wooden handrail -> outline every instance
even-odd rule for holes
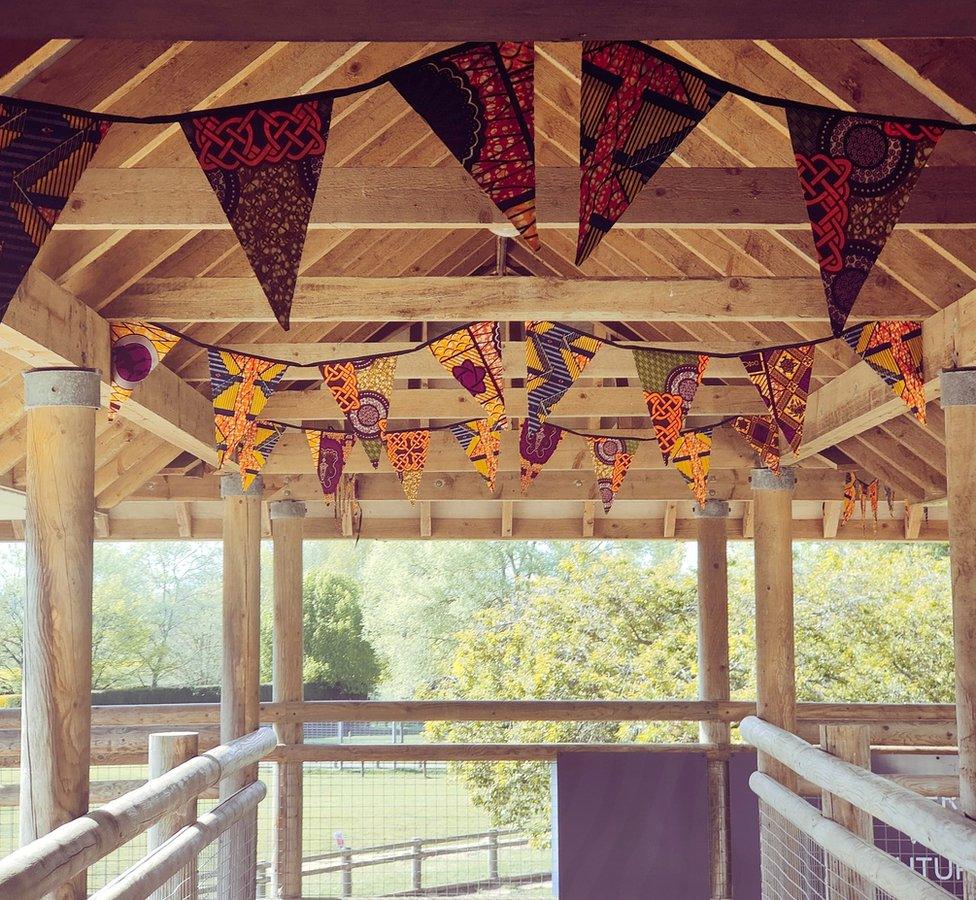
[[[132,791],[62,826],[13,852],[0,861],[0,897],[15,897],[19,900],[30,900],[46,895],[125,843],[142,833],[164,816],[186,803],[226,777],[256,763],[277,745],[272,729],[263,729],[206,752]]]
[[[209,812],[201,815],[195,823],[184,828],[149,855],[91,896],[90,900],[142,900],[186,867],[205,848],[248,814],[253,812],[266,795],[264,783],[255,782],[239,791]]]
[[[937,885],[918,874],[909,867],[846,829],[841,825],[823,816],[810,804],[765,774],[756,772],[750,776],[750,787],[761,800],[782,816],[793,826],[810,837],[830,855],[896,900],[948,900],[952,895]]]
[[[793,734],[755,717],[747,717],[741,724],[741,733],[751,744],[820,788],[849,802],[951,860],[967,871],[976,873],[976,824],[895,782],[830,755]]]

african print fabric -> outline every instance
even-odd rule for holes
[[[877,478],[870,482],[865,482],[858,478],[854,472],[847,472],[845,479],[845,484],[843,493],[844,503],[842,510],[841,521],[846,524],[852,517],[858,505],[860,506],[861,518],[865,520],[868,505],[870,505],[874,522],[875,529],[877,529],[879,501],[879,482]],[[886,498],[890,493],[890,488],[885,487]],[[889,500],[889,511],[892,507]]]
[[[340,483],[345,463],[356,439],[354,434],[346,432],[334,432],[315,429],[303,429],[311,452],[312,463],[326,499],[332,499],[336,493]]]
[[[257,437],[253,427],[288,366],[212,347],[208,352],[211,380],[211,388],[215,418],[215,435],[218,469],[229,455],[238,454],[247,458]]]
[[[762,465],[776,473],[780,474],[780,460],[781,456],[779,438],[776,423],[772,416],[762,415],[753,415],[749,416],[737,416],[729,424],[734,430],[743,436],[750,447],[759,457]]]
[[[577,266],[587,258],[651,177],[724,94],[724,89],[659,57],[652,48],[638,43],[591,41],[583,43],[582,58],[580,141],[580,198]]]
[[[786,114],[801,185],[811,224],[834,335],[840,336],[860,290],[905,207],[920,174],[943,132],[941,128],[812,107],[787,107]]]
[[[110,421],[114,419],[122,404],[132,392],[163,360],[168,353],[179,341],[179,337],[157,327],[139,322],[120,321],[112,323],[110,328],[111,338],[111,389],[108,417]]]
[[[844,339],[852,349],[879,374],[882,378],[908,405],[920,423],[924,424],[926,420],[924,383],[923,378],[923,344],[921,323],[910,321],[882,321],[868,323],[855,330],[845,332]]]
[[[710,467],[710,459],[712,444],[712,429],[684,432],[678,437],[673,450],[671,460],[677,470],[685,479],[699,504],[704,504],[707,499],[707,480]]]
[[[520,489],[522,495],[526,495],[530,485],[553,455],[563,435],[562,429],[547,423],[542,424],[533,434],[528,431],[528,420],[523,420],[519,437],[520,467]]]
[[[382,449],[382,439],[389,417],[390,401],[398,358],[394,356],[379,357],[325,364],[320,367],[325,382],[364,449],[374,468],[377,468]]]
[[[843,503],[841,519],[842,523],[847,523],[852,517],[856,509],[857,492],[858,481],[854,472],[848,472],[845,477],[845,483],[843,493]]]
[[[27,272],[56,222],[79,179],[93,157],[109,127],[109,123],[95,116],[30,106],[3,97],[0,101],[0,321]]]
[[[183,128],[194,155],[208,179],[256,275],[281,327],[288,330],[291,307],[308,225],[326,149],[332,102],[326,98],[314,100],[287,100],[276,104],[239,108],[216,115],[208,112],[183,122]]]
[[[481,404],[487,414],[490,428],[496,425],[504,426],[507,422],[503,394],[503,370],[499,324],[495,322],[478,322],[460,329],[430,343],[429,347],[433,355],[452,375],[465,390]]]
[[[247,427],[244,439],[241,443],[237,458],[237,462],[240,468],[242,489],[246,491],[251,485],[264,466],[278,442],[285,427],[275,423],[259,422],[250,422]]]
[[[755,385],[782,434],[795,453],[801,442],[814,354],[814,344],[764,350],[743,354],[740,358],[748,375]]]
[[[388,458],[400,481],[405,494],[411,505],[415,504],[418,498],[421,481],[428,455],[430,440],[430,432],[427,428],[407,431],[386,432],[384,436]]]
[[[540,247],[536,226],[533,101],[534,89],[534,46],[532,42],[506,42],[463,45],[393,73],[390,79],[394,87],[424,120],[534,250]]]
[[[486,481],[490,491],[494,492],[497,473],[498,458],[500,449],[499,427],[491,427],[488,419],[477,419],[451,425],[450,430],[477,471]]]
[[[700,354],[638,349],[633,351],[637,371],[643,388],[644,396],[664,461],[668,463],[673,446],[684,426],[684,421],[707,367],[709,357]]]
[[[587,436],[586,440],[592,454],[598,489],[605,512],[609,512],[635,455],[639,441],[624,438]]]
[[[570,388],[602,345],[602,341],[566,325],[547,321],[530,321],[526,329],[526,343],[528,414],[526,421],[529,435],[533,435],[552,413],[552,409]]]

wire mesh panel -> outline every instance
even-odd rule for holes
[[[488,812],[474,803],[464,782],[464,767],[510,763],[400,763],[394,768],[392,763],[306,763],[304,767],[304,896],[315,898],[405,896],[423,894],[460,897],[550,897],[551,862],[548,833],[531,835],[515,827],[495,826]],[[547,778],[548,764],[535,763],[541,777]]]

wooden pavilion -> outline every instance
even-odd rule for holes
[[[725,541],[754,540],[756,565],[758,717],[786,732],[826,724],[847,740],[958,747],[960,809],[976,819],[976,307],[976,136],[947,132],[858,299],[857,317],[922,321],[927,426],[842,341],[817,345],[804,439],[783,478],[772,479],[735,435],[715,433],[708,504],[697,508],[683,479],[651,451],[637,458],[610,514],[604,515],[583,443],[561,445],[526,497],[520,495],[516,434],[503,434],[497,492],[492,496],[448,433],[434,433],[418,504],[408,505],[394,471],[351,454],[338,502],[325,503],[301,432],[286,432],[251,490],[217,469],[207,351],[184,341],[108,421],[110,322],[133,318],[171,325],[199,341],[294,362],[264,415],[293,425],[337,420],[338,408],[307,360],[404,349],[474,318],[502,321],[509,413],[525,416],[524,321],[545,317],[628,343],[733,351],[816,338],[829,328],[822,286],[783,112],[728,94],[687,139],[587,262],[574,266],[578,187],[580,36],[627,40],[655,34],[657,47],[714,76],[803,103],[976,122],[976,14],[967,3],[890,1],[822,15],[795,3],[689,4],[500,3],[475,11],[433,1],[407,15],[354,4],[279,3],[272,21],[261,3],[22,4],[0,24],[0,94],[126,115],[192,110],[356,85],[462,40],[535,39],[535,122],[541,252],[532,254],[426,125],[388,84],[337,100],[288,333],[278,327],[235,235],[176,125],[115,125],[82,178],[0,325],[0,539],[27,543],[28,613],[22,742],[21,836],[36,839],[89,811],[88,765],[113,758],[112,735],[130,728],[128,754],[144,759],[150,730],[219,724],[224,744],[276,724],[281,858],[279,896],[301,897],[301,763],[327,756],[302,745],[302,722],[465,716],[627,718],[621,705],[446,710],[415,704],[330,707],[301,699],[301,551],[303,539],[689,539],[700,543],[701,702],[629,704],[631,717],[701,720],[701,745],[728,749],[730,726],[751,711],[729,701]],[[949,541],[952,558],[957,708],[797,708],[793,672],[791,541],[805,539]],[[223,698],[219,709],[90,710],[91,548],[94,539],[224,540]],[[561,425],[581,430],[647,432],[648,423],[629,352],[607,348],[574,385],[553,416]],[[402,357],[390,416],[404,427],[449,422],[477,414],[477,405],[428,354]],[[715,360],[693,404],[689,425],[766,411],[737,359]],[[261,539],[273,539],[276,637],[275,702],[259,708],[257,636]],[[893,503],[874,521],[841,521],[847,473],[891,488]],[[713,898],[728,897],[727,823],[722,814],[723,760],[714,765]],[[764,771],[786,787],[812,775],[760,745]],[[0,882],[0,897],[34,896],[56,884],[19,862],[29,880]],[[480,748],[470,758],[550,758],[555,749]],[[58,897],[85,897],[84,878],[73,868]],[[244,768],[221,783],[225,799],[255,778]],[[363,758],[389,758],[399,750],[359,748]],[[49,849],[48,870],[64,873],[68,864]]]

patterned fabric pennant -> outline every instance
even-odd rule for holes
[[[483,407],[488,415],[489,427],[503,426],[507,423],[503,395],[503,380],[504,376],[501,353],[500,329],[498,322],[478,322],[460,329],[430,343],[429,347],[434,356],[453,376]]]
[[[712,443],[712,428],[703,430],[683,432],[678,438],[673,450],[671,461],[688,483],[691,490],[699,504],[703,505],[707,499],[707,480],[710,467],[710,459]]]
[[[868,504],[871,508],[874,524],[874,529],[877,530],[878,522],[879,496],[880,485],[878,478],[866,483],[857,477],[855,472],[847,472],[845,479],[845,484],[843,494],[844,501],[842,511],[841,521],[846,524],[852,518],[856,508],[860,505],[861,519],[866,520]],[[885,487],[886,498],[889,494],[890,488]],[[893,509],[889,502],[889,510]]]
[[[388,458],[400,481],[405,494],[411,505],[415,504],[418,498],[421,481],[428,455],[430,440],[430,432],[427,428],[407,431],[387,432],[384,436]]]
[[[250,422],[247,427],[244,439],[241,443],[237,461],[240,468],[242,489],[246,491],[252,484],[276,446],[285,427],[274,423],[258,422]]]
[[[4,97],[0,101],[0,321],[27,271],[52,229],[79,179],[91,160],[111,124],[96,116],[29,106]]]
[[[146,379],[149,375],[179,341],[178,337],[157,327],[139,322],[124,321],[111,323],[111,391],[108,418],[113,421],[123,402],[129,397],[136,386]]]
[[[217,467],[221,467],[226,457],[236,454],[247,457],[251,446],[256,437],[253,427],[288,366],[228,351],[211,348],[208,352],[211,380],[211,388],[215,418],[215,435],[217,451]]]
[[[811,224],[834,335],[840,336],[860,290],[898,220],[925,165],[943,132],[941,128],[813,107],[787,107],[786,114],[802,190]]]
[[[281,327],[288,330],[291,306],[311,212],[326,149],[332,106],[331,98],[309,100],[290,100],[218,113],[205,113],[183,122],[183,128],[194,155],[208,179],[262,287]]]
[[[779,429],[795,453],[801,442],[814,354],[814,344],[793,347],[764,350],[743,354],[740,358],[747,373],[757,388]]]
[[[365,451],[373,466],[377,468],[382,449],[382,439],[389,417],[390,401],[398,358],[394,355],[326,364],[320,366],[323,378],[357,438],[361,441]]]
[[[490,491],[494,491],[497,472],[497,464],[500,448],[499,427],[491,427],[488,419],[477,419],[450,425],[450,430],[478,472],[487,482]]]
[[[304,429],[305,436],[310,448],[313,466],[322,488],[323,493],[327,499],[333,498],[339,486],[345,463],[356,439],[354,434],[346,432],[334,432],[315,429]]]
[[[637,440],[608,437],[587,436],[586,440],[592,454],[598,487],[605,512],[609,512],[635,455],[638,445]]]
[[[733,429],[743,436],[748,444],[758,455],[763,466],[767,467],[775,473],[780,475],[780,450],[779,435],[775,421],[772,416],[762,415],[737,416],[729,423]]]
[[[526,421],[529,435],[533,435],[551,414],[553,408],[573,384],[603,344],[600,339],[583,333],[567,325],[546,321],[529,321],[526,330],[526,342],[528,413]]]
[[[424,120],[535,251],[540,247],[536,225],[533,103],[534,87],[534,46],[532,42],[508,42],[468,44],[401,69],[390,76],[392,85]]]
[[[580,165],[581,175],[577,266],[587,258],[651,177],[724,94],[724,89],[659,57],[652,48],[638,43],[591,41],[583,43],[582,58],[580,141]]]
[[[923,377],[923,347],[921,323],[910,321],[882,321],[868,323],[855,330],[845,332],[844,337],[851,349],[864,359],[908,405],[920,423],[924,424],[926,420],[926,404]]]
[[[684,426],[684,421],[707,367],[709,357],[701,354],[639,349],[633,351],[636,367],[644,392],[644,396],[663,458],[667,465],[675,442]]]
[[[553,455],[563,435],[562,429],[547,423],[542,424],[535,432],[530,434],[527,420],[523,420],[519,436],[520,466],[520,488],[522,495],[526,495],[530,485]]]
[[[843,503],[841,521],[845,524],[851,519],[855,511],[858,492],[858,480],[854,472],[847,472],[845,478],[845,483],[843,493]]]

